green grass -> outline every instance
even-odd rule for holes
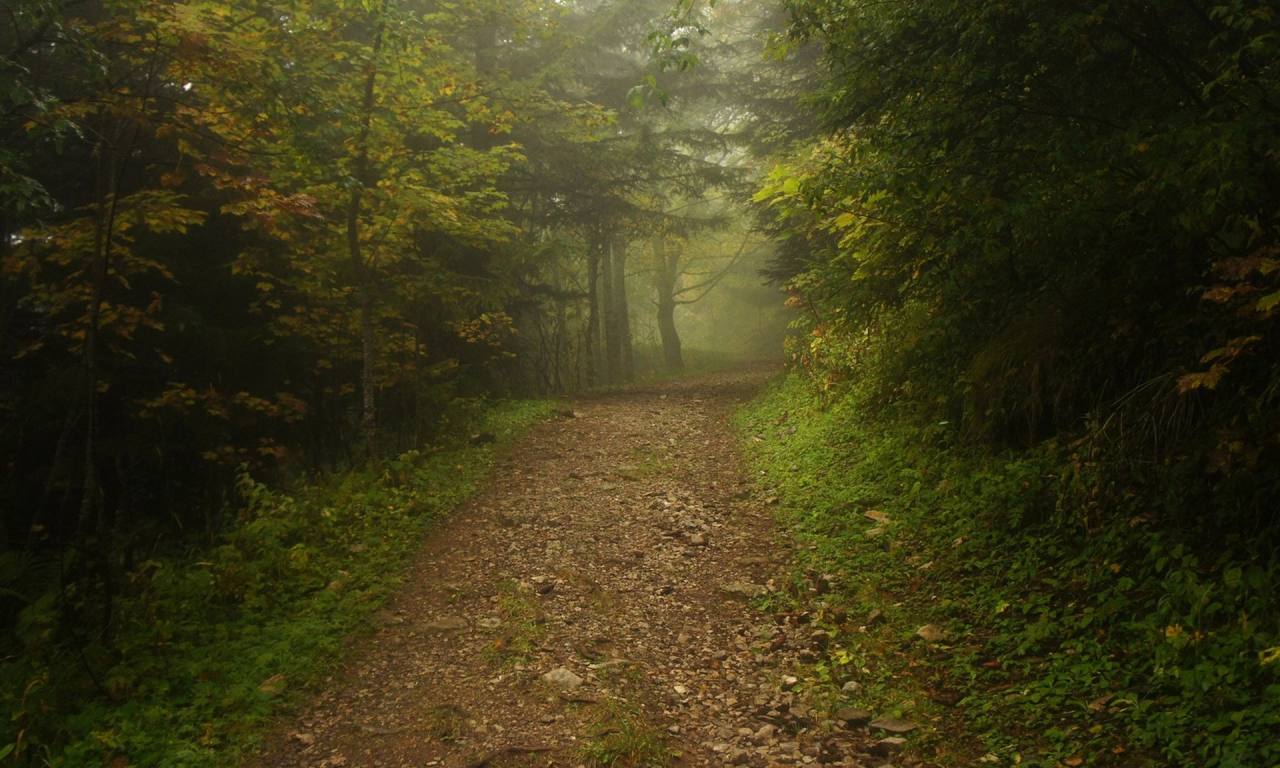
[[[883,715],[902,716],[927,726],[910,740],[918,754],[945,765],[1100,766],[1218,766],[1266,768],[1280,764],[1280,679],[1277,556],[1253,540],[1216,536],[1208,514],[1202,527],[1154,523],[1174,519],[1181,479],[1176,468],[1140,468],[1156,480],[1117,495],[1129,505],[1100,517],[1090,505],[1081,448],[1049,441],[1032,449],[995,455],[962,445],[947,424],[923,425],[893,411],[862,409],[855,395],[821,398],[797,375],[781,381],[738,414],[735,423],[746,436],[747,455],[764,489],[781,497],[780,514],[795,538],[798,562],[794,600],[814,608],[817,622],[835,634],[830,650],[812,665],[813,699],[831,707],[832,692],[851,679],[864,687],[843,700]],[[819,599],[808,590],[811,573],[834,573],[839,588]],[[931,645],[913,635],[925,623],[946,629],[946,639]],[[882,611],[883,621],[869,623],[870,612]]]
[[[611,701],[604,709],[604,716],[592,735],[587,739],[580,750],[581,758],[586,764],[603,768],[618,766],[625,768],[660,768],[668,764],[672,756],[661,733],[649,725],[635,709],[617,701]]]
[[[489,648],[487,654],[493,662],[502,665],[528,662],[539,650],[539,642],[545,633],[545,616],[531,591],[512,580],[507,580],[501,585],[498,602],[498,609],[503,621],[501,638]]]
[[[18,633],[26,648],[0,663],[3,705],[12,718],[0,741],[15,747],[9,761],[57,766],[120,765],[195,768],[231,765],[255,745],[269,716],[298,702],[299,694],[328,674],[353,638],[369,630],[372,616],[397,586],[408,558],[419,548],[425,529],[482,486],[496,450],[518,437],[527,426],[551,413],[553,402],[511,402],[490,408],[480,426],[498,436],[496,445],[455,445],[404,454],[375,470],[355,472],[283,493],[242,477],[240,516],[219,545],[181,557],[138,563],[116,605],[112,640],[90,638],[81,659],[66,642],[57,643],[59,595],[50,595],[26,610]]]

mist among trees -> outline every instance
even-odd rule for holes
[[[970,511],[1010,541],[1046,541],[1135,570],[1106,628],[1146,677],[1112,684],[1138,693],[1098,750],[1134,740],[1095,764],[1273,765],[1278,753],[1256,735],[1279,722],[1277,638],[1280,246],[1280,17],[1269,2],[1074,3],[617,0],[62,0],[0,2],[0,620],[4,631],[1,757],[27,765],[197,765],[230,744],[235,707],[209,715],[209,741],[174,763],[144,735],[131,742],[100,719],[145,699],[148,678],[169,673],[202,633],[316,594],[331,579],[309,569],[344,529],[330,513],[409,488],[386,509],[456,498],[430,457],[496,440],[490,420],[510,399],[567,397],[737,360],[786,360],[807,393],[777,415],[780,424],[804,407],[884,424],[858,436],[895,434],[990,468],[1009,508]],[[903,496],[956,485],[926,471]],[[219,605],[180,632],[179,606]],[[812,449],[834,455],[854,442],[835,436]],[[217,565],[179,578],[189,562]],[[812,483],[840,484],[839,470]]]

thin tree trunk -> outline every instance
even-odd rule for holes
[[[600,322],[598,285],[600,266],[600,254],[594,238],[588,243],[587,254],[587,274],[588,318],[583,348],[586,368],[586,383],[589,388],[597,383],[597,359],[600,343]]]
[[[356,278],[360,309],[362,366],[361,373],[362,412],[361,419],[361,435],[368,458],[376,459],[379,455],[377,427],[376,384],[377,343],[376,334],[376,265],[367,260],[362,251],[360,224],[360,211],[365,189],[369,184],[369,142],[376,96],[377,62],[383,40],[384,22],[379,18],[373,42],[371,59],[366,68],[360,127],[357,139],[354,173],[356,183],[352,186],[347,211],[346,231],[349,256]],[[381,9],[384,15],[387,5],[385,1]]]
[[[670,298],[659,296],[657,319],[663,347],[664,363],[667,369],[671,371],[679,371],[684,369],[681,348],[681,343],[674,320],[674,311],[677,303]]]
[[[627,243],[621,236],[615,236],[612,242],[611,255],[613,259],[614,287],[614,315],[617,327],[617,339],[619,350],[619,376],[621,382],[628,383],[634,381],[634,359],[626,283],[627,251]]]
[[[100,141],[96,149],[98,159],[96,217],[92,259],[89,270],[90,294],[82,357],[86,422],[84,447],[83,490],[76,529],[77,536],[84,535],[94,515],[99,489],[97,467],[98,393],[101,366],[99,344],[102,304],[109,267],[109,255],[116,197],[116,179],[114,157],[108,141]]]
[[[618,383],[619,378],[620,355],[618,322],[616,300],[614,265],[610,245],[610,239],[607,234],[601,233],[599,245],[601,254],[602,272],[601,288],[603,296],[603,311],[604,325],[606,382],[610,384]]]
[[[474,59],[476,74],[482,84],[493,77],[496,66],[496,51],[498,43],[498,27],[489,19],[474,30],[474,42],[475,46]],[[478,121],[472,123],[470,127],[472,148],[479,150],[489,150],[494,145],[494,138],[489,131],[490,125]]]
[[[653,247],[654,282],[657,295],[657,321],[663,348],[664,365],[670,371],[683,370],[684,366],[681,351],[681,344],[674,320],[674,313],[677,305],[676,290],[679,277],[679,253],[667,253],[665,238],[661,235],[655,239]]]

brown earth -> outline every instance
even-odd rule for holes
[[[581,399],[572,414],[541,424],[500,458],[489,487],[432,532],[395,601],[379,615],[381,627],[354,648],[347,666],[295,719],[282,724],[253,765],[322,768],[536,766],[631,765],[878,765],[895,745],[874,744],[856,722],[834,721],[832,712],[815,712],[793,692],[802,663],[824,640],[791,616],[760,612],[748,598],[789,588],[786,556],[766,504],[742,469],[726,416],[774,371],[767,366],[699,377]]]

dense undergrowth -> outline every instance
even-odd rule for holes
[[[962,439],[953,424],[923,421],[902,402],[886,408],[852,387],[824,391],[798,372],[778,383],[737,416],[762,482],[780,495],[782,515],[797,536],[802,566],[839,577],[821,618],[840,628],[839,641],[814,669],[819,699],[850,679],[863,686],[853,703],[933,725],[912,746],[941,764],[1272,767],[1280,761],[1280,564],[1275,526],[1265,514],[1252,526],[1222,513],[1241,489],[1211,479],[1197,462],[1132,462],[1089,439],[1054,438],[1029,448],[995,451]],[[915,634],[926,623],[946,634],[931,644]]]
[[[254,744],[266,719],[327,673],[351,639],[369,626],[372,615],[388,598],[423,529],[475,491],[485,476],[495,449],[550,412],[549,401],[501,403],[485,412],[475,426],[494,435],[494,442],[461,442],[407,453],[375,469],[341,474],[283,491],[273,490],[244,475],[239,479],[240,511],[218,544],[138,562],[118,589],[110,625],[92,637],[59,621],[65,604],[78,600],[72,589],[47,593],[23,610],[0,665],[0,705],[8,717],[0,732],[0,749],[7,763],[62,766],[90,765],[191,767],[229,765]]]

